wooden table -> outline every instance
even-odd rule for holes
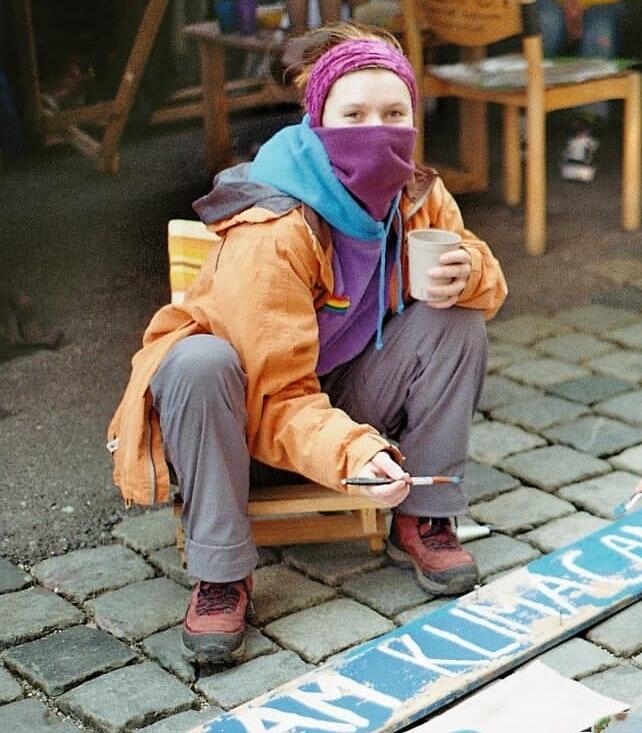
[[[294,85],[281,83],[269,75],[260,77],[226,81],[225,74],[225,50],[230,49],[270,55],[280,54],[283,49],[283,34],[279,31],[263,30],[252,36],[221,33],[216,22],[206,22],[187,26],[184,33],[198,42],[200,53],[206,162],[210,171],[215,172],[229,165],[232,160],[232,151],[229,121],[229,113],[237,110],[258,108],[281,103],[298,103],[299,93]]]

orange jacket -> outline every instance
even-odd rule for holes
[[[332,249],[328,227],[308,207],[300,206],[282,215],[256,205],[208,227],[222,237],[214,246],[182,305],[166,305],[156,313],[143,336],[143,347],[133,356],[130,382],[108,429],[108,445],[114,457],[114,480],[128,503],[150,504],[169,500],[169,481],[158,417],[151,406],[150,381],[166,353],[179,340],[191,334],[211,333],[226,339],[238,353],[247,378],[247,442],[251,455],[267,464],[299,473],[339,491],[341,478],[357,473],[378,451],[389,450],[400,461],[400,453],[371,426],[355,423],[345,412],[332,407],[326,394],[322,393],[315,372],[318,355],[317,310],[324,305],[333,291]],[[430,226],[459,232],[472,261],[472,273],[457,305],[483,310],[490,319],[505,299],[507,289],[501,269],[487,245],[465,228],[456,203],[439,178],[428,173],[406,190],[401,202],[406,231]],[[402,250],[403,282],[407,284],[407,250]],[[393,276],[389,302],[396,303],[396,280]]]

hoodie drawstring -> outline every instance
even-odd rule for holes
[[[402,313],[404,308],[403,301],[401,270],[401,257],[402,223],[399,207],[401,192],[393,200],[385,225],[380,244],[379,286],[378,295],[378,313],[376,339],[375,345],[377,350],[383,350],[383,323],[386,309],[385,302],[386,258],[387,242],[393,219],[397,216],[397,238],[395,250],[395,268],[397,277],[398,293],[397,313]]]

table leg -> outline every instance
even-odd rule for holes
[[[232,156],[231,136],[229,125],[229,109],[225,84],[225,52],[222,46],[202,40],[200,46],[205,144],[205,152],[208,169],[212,172],[216,172],[230,163]]]

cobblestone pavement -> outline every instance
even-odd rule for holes
[[[113,531],[113,544],[52,557],[25,569],[0,559],[0,731],[71,733],[79,729],[113,733],[136,730],[147,733],[178,733],[298,676],[330,656],[405,623],[441,603],[419,588],[411,573],[388,564],[384,556],[371,554],[363,542],[263,549],[255,576],[256,626],[251,629],[244,663],[197,678],[179,652],[180,624],[192,583],[181,568],[175,545],[175,523],[168,508],[123,520]],[[479,565],[484,583],[607,524],[614,506],[628,496],[642,472],[642,314],[595,305],[557,312],[554,317],[522,316],[490,323],[491,353],[488,378],[472,431],[466,484],[471,503],[469,520],[494,526],[493,534],[468,544]],[[641,601],[542,656],[552,667],[592,688],[635,705],[642,705],[642,605]]]

